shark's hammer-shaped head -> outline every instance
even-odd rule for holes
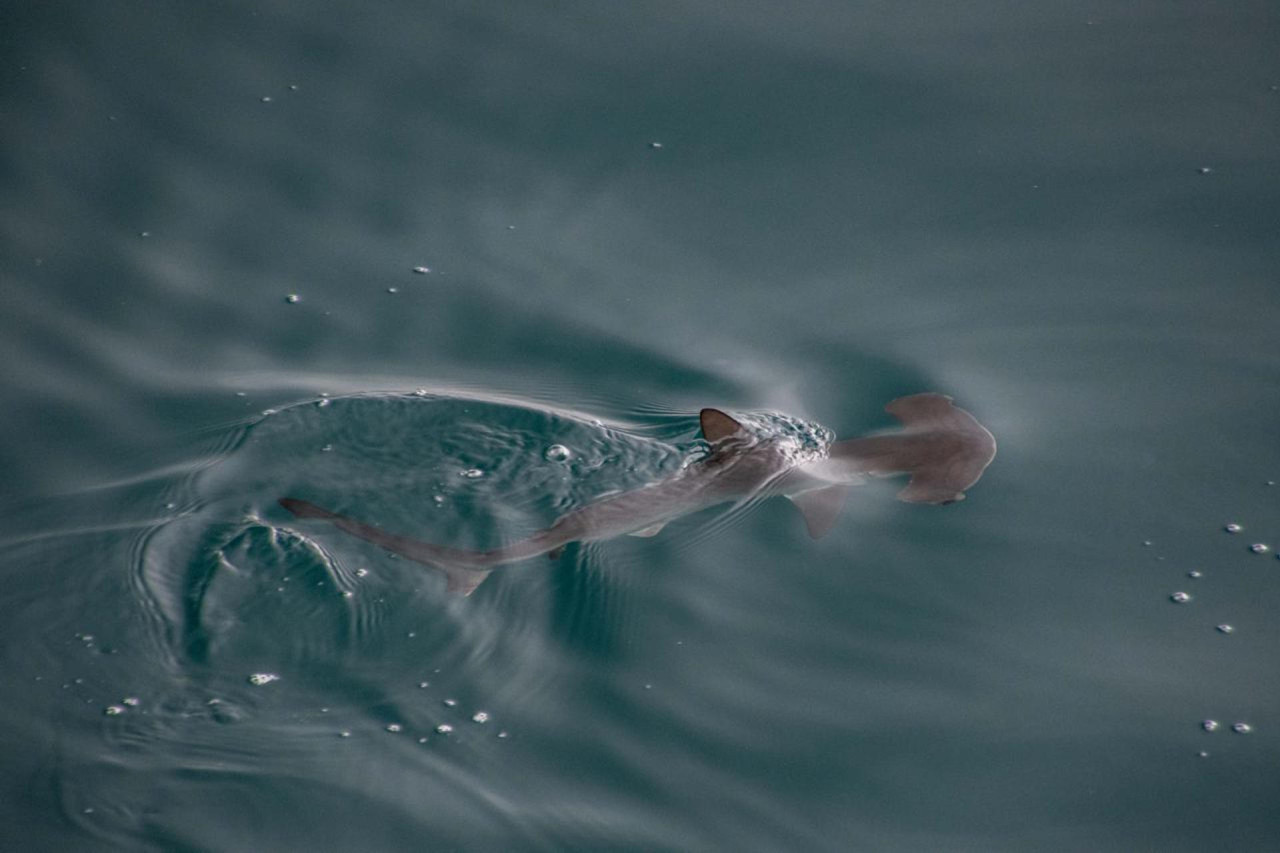
[[[996,444],[993,435],[968,412],[954,405],[950,397],[935,393],[922,393],[894,399],[885,409],[903,423],[903,429],[896,433],[835,442],[830,449],[830,460],[847,471],[882,476],[904,473],[910,476],[908,484],[898,495],[899,499],[915,503],[948,504],[964,499],[966,489],[976,483],[995,456]]]

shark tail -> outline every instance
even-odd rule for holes
[[[310,502],[287,497],[277,501],[281,506],[300,519],[326,520],[348,533],[370,542],[443,574],[446,578],[448,591],[469,596],[488,576],[491,570],[486,567],[462,565],[457,558],[469,556],[469,552],[456,551],[387,532],[381,529],[330,511]]]

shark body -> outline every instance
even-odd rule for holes
[[[910,481],[897,495],[902,501],[945,505],[962,499],[996,455],[995,437],[972,416],[942,394],[926,393],[897,398],[885,408],[903,423],[901,431],[833,442],[821,458],[798,460],[793,446],[781,439],[757,437],[731,416],[712,408],[699,413],[703,436],[710,445],[710,454],[663,481],[600,499],[568,513],[548,527],[512,544],[489,550],[457,549],[400,536],[296,498],[283,498],[278,502],[298,518],[326,520],[345,532],[446,574],[449,591],[469,595],[496,566],[546,554],[557,557],[567,543],[610,539],[620,535],[655,536],[668,521],[706,507],[757,497],[785,495],[802,510],[810,536],[817,538],[831,530],[849,488],[871,476],[909,475]]]

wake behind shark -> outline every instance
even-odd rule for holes
[[[933,392],[897,398],[885,407],[903,424],[899,432],[833,442],[819,458],[799,456],[787,439],[757,436],[729,415],[712,408],[700,412],[701,433],[710,446],[710,453],[667,479],[598,500],[562,516],[549,527],[506,546],[488,550],[455,549],[393,534],[305,501],[286,497],[278,502],[298,518],[327,520],[345,532],[446,574],[449,591],[469,595],[496,566],[546,554],[556,557],[568,543],[606,540],[620,535],[653,536],[670,520],[717,504],[782,494],[800,508],[812,538],[824,536],[834,524],[850,486],[863,482],[866,476],[910,475],[898,498],[911,503],[948,504],[961,500],[996,455],[995,437],[968,412],[953,405],[950,398]]]

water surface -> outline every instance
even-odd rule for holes
[[[4,840],[25,849],[712,849],[779,850],[1267,849],[1278,845],[1275,597],[1280,547],[1277,300],[1280,104],[1275,12],[1262,6],[1132,2],[1087,11],[1044,4],[628,4],[547,3],[320,5],[295,1],[211,6],[41,4],[7,9],[0,27],[0,345],[7,416],[0,427]],[[294,492],[424,539],[464,547],[513,539],[596,496],[671,473],[697,448],[697,409],[784,413],[845,437],[892,426],[883,404],[927,389],[950,394],[997,434],[1001,454],[964,503],[943,508],[897,504],[891,483],[857,489],[832,535],[814,543],[786,501],[683,518],[653,538],[622,538],[503,568],[467,600],[448,596],[431,572],[279,510],[275,499]],[[555,442],[573,450],[568,463],[544,457]]]

